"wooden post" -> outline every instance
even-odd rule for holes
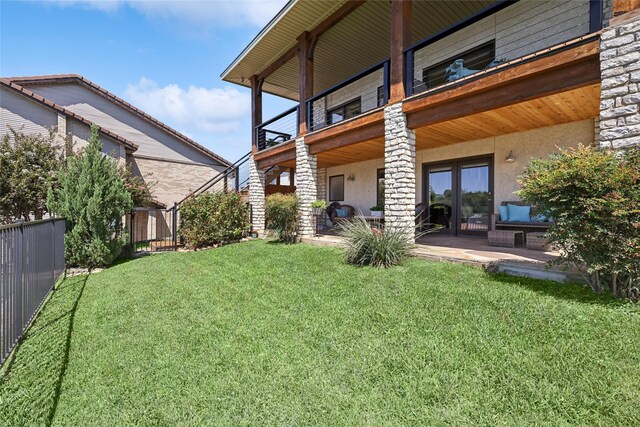
[[[299,45],[298,53],[300,64],[299,86],[300,100],[300,106],[298,115],[299,121],[299,136],[308,132],[310,125],[308,122],[307,100],[313,96],[313,84],[314,78],[313,73],[314,69],[313,64],[313,51],[318,39],[312,39],[307,31],[298,37]]]
[[[257,126],[262,123],[262,87],[264,80],[255,75],[250,78],[251,86],[251,119],[252,141],[252,152],[255,154],[258,148],[258,141]]]
[[[395,103],[401,101],[406,97],[406,93],[404,85],[405,68],[404,53],[404,49],[409,46],[411,37],[412,15],[412,0],[392,0],[391,5],[391,11],[392,15],[391,22],[391,38],[390,61],[391,65],[390,78],[390,103]]]
[[[613,16],[617,16],[640,8],[640,0],[613,0]]]

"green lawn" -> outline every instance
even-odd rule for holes
[[[640,307],[613,301],[579,286],[491,275],[473,267],[416,260],[389,270],[345,266],[340,250],[300,245],[287,246],[255,241],[194,253],[169,253],[128,261],[93,276],[67,279],[60,285],[19,348],[0,385],[0,422],[11,426],[40,424],[105,426],[124,425],[484,425],[493,426],[561,425],[640,426]]]

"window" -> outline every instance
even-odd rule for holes
[[[327,111],[327,123],[328,125],[336,123],[340,121],[354,117],[361,113],[361,101],[359,97],[340,106],[331,109]]]
[[[384,86],[379,86],[377,89],[377,106],[379,107],[385,105],[385,101]]]
[[[329,179],[329,197],[330,201],[344,201],[344,175],[339,175],[337,176],[331,176]]]
[[[458,55],[452,57],[434,66],[424,69],[422,74],[423,90],[429,89],[465,76],[470,72],[476,72],[484,69],[495,60],[495,40],[477,47]],[[451,70],[447,75],[447,69],[454,64],[456,60],[462,60],[461,67],[458,72]]]
[[[377,169],[376,192],[376,206],[380,207],[384,207],[385,199],[385,184],[384,180],[385,176],[385,169]]]

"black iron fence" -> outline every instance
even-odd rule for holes
[[[64,245],[65,219],[52,219],[0,226],[0,365],[4,362],[20,339],[59,278],[65,270]]]
[[[130,243],[134,253],[147,252],[154,252],[168,250],[175,250],[180,243],[177,235],[178,217],[178,210],[175,206],[168,209],[148,208],[135,208],[130,215]]]

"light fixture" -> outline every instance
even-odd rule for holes
[[[347,179],[349,181],[355,181],[355,176],[354,174],[350,174]]]
[[[513,153],[511,149],[510,151],[506,158],[505,157],[505,162],[510,163],[514,163],[516,159],[516,158]]]

